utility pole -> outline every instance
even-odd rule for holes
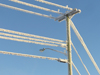
[[[60,16],[55,19],[56,20],[58,20],[60,22],[64,20],[66,20],[66,24],[67,34],[67,41],[66,46],[67,44],[66,49],[68,52],[68,75],[72,75],[72,59],[71,46],[71,39],[70,26],[70,19],[76,14],[81,12],[81,10],[77,10],[76,8],[72,10],[68,12],[67,12]]]
[[[66,17],[66,25],[67,29],[66,27],[67,31],[67,48],[66,48],[68,52],[68,75],[72,75],[72,58],[71,45],[71,39],[70,26],[70,19],[68,15]]]

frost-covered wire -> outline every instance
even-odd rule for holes
[[[68,62],[69,61],[65,59],[57,58],[47,57],[34,55],[25,54],[12,52],[2,51],[0,51],[0,53],[5,54],[14,55],[26,57],[37,58],[44,59],[55,60],[59,61],[57,60],[66,61],[67,64]],[[73,62],[72,64],[78,73],[80,75],[82,75],[80,73],[74,64]]]
[[[55,41],[60,42],[64,42],[66,41],[55,39],[46,37],[34,35],[33,34],[29,34],[20,32],[9,30],[1,28],[0,27],[0,31],[11,33],[21,35],[32,37],[39,38],[47,40]]]
[[[71,22],[71,26],[78,38],[84,48],[88,55],[95,67],[99,74],[100,74],[100,70],[94,59],[88,49],[84,41],[83,40],[83,39],[76,28],[72,21],[69,22]]]
[[[72,63],[72,64],[75,69],[79,75],[81,75],[79,71],[73,62]]]
[[[26,57],[37,58],[43,59],[56,60],[58,61],[60,59],[58,58],[46,57],[42,56],[32,55],[19,53],[10,52],[4,51],[0,51],[0,53],[5,54],[14,55]],[[60,60],[68,62],[67,61],[66,59],[61,59]]]
[[[54,3],[43,0],[34,0],[40,2],[51,5],[62,8],[70,10],[74,10],[71,8],[67,6],[69,5],[65,6]]]
[[[71,44],[76,53],[80,60],[85,69],[88,74],[89,75],[90,75],[90,74],[87,68],[83,62],[81,58],[76,49],[73,43],[71,41]]]
[[[56,44],[62,44],[60,45],[64,44],[63,45],[66,43],[62,43],[50,41],[38,39],[27,37],[14,35],[10,34],[2,33],[0,31],[0,35],[8,36],[11,37],[18,38],[31,40],[43,42]]]
[[[26,40],[13,38],[10,37],[0,36],[1,39],[3,39],[15,41],[24,42],[29,43],[33,43],[37,44],[44,45],[52,46],[59,47],[59,45],[51,44],[38,42]]]
[[[54,17],[47,15],[35,12],[23,9],[11,6],[4,4],[0,3],[0,6],[12,9],[24,12],[36,15],[45,17],[53,19],[56,19]]]
[[[22,1],[16,0],[8,0],[11,1],[22,4],[28,6],[36,8],[47,11],[60,14],[64,14],[63,13],[53,10],[39,6],[28,3]]]

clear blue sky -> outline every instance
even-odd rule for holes
[[[26,13],[19,11],[13,10],[8,8],[0,7],[0,28],[2,28],[17,31],[32,34],[48,37],[57,39],[66,40],[66,22],[64,21],[59,23],[58,21],[55,21],[52,19],[47,18],[39,16]],[[95,60],[98,66],[100,67],[100,45],[99,47],[100,39],[100,33],[99,35],[100,29],[100,1],[98,0],[47,0],[51,2],[52,2],[66,6],[67,5],[72,8],[76,8],[81,9],[82,12],[79,14],[75,15],[72,19],[73,22],[83,38],[88,48]],[[0,54],[0,60],[1,58],[0,65],[0,75],[68,75],[68,68],[67,64],[58,62],[56,61],[49,60],[24,57],[8,55]],[[50,48],[55,49],[60,51],[64,51],[65,50],[64,48],[56,47],[45,46],[41,45],[33,44],[26,43],[13,41],[0,39],[0,50],[5,51],[15,52],[20,53],[30,54],[42,56],[53,57],[67,59],[67,57],[62,54],[48,50],[43,52],[44,53],[39,52],[39,49],[44,48]],[[71,31],[71,38],[83,61],[86,65],[91,75],[99,75],[95,68],[84,49],[74,33],[72,29]],[[37,12],[48,15],[51,14],[56,17],[59,16],[59,15],[41,10],[34,8],[15,3],[8,0],[0,0],[0,4],[1,3],[17,7]],[[72,57],[73,61],[79,70],[82,75],[88,75],[80,61],[74,50],[72,48]],[[37,2],[33,0],[20,0],[26,2],[41,6],[55,10],[60,9],[60,8],[53,6]],[[73,75],[78,75],[75,69],[73,67]],[[66,10],[61,9],[62,12],[64,13]]]

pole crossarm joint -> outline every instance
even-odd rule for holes
[[[76,14],[81,12],[81,10],[80,9],[76,9],[76,8],[72,10],[68,12],[67,12],[60,16],[54,19],[56,20],[54,21],[58,20],[60,22],[66,19],[66,16],[72,16]]]

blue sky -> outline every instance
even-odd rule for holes
[[[13,10],[8,8],[0,7],[0,28],[2,28],[17,31],[31,34],[48,37],[62,40],[66,40],[66,22],[64,21],[59,23],[58,21],[55,21],[52,19],[47,18],[35,15],[29,14],[24,12]],[[100,20],[99,22],[100,14],[100,1],[98,0],[54,0],[47,0],[55,3],[66,6],[67,5],[72,8],[82,9],[80,10],[83,11],[79,14],[75,15],[72,19],[73,22],[83,38],[90,52],[94,58],[98,66],[100,67],[100,59],[99,61],[100,53],[99,55],[100,51],[99,52],[100,47],[99,45],[100,39],[99,41],[100,35],[99,36],[100,28]],[[0,75],[68,75],[68,68],[67,64],[49,60],[24,57],[8,55],[0,54],[0,60],[1,58],[0,65]],[[30,54],[42,56],[53,57],[65,59],[67,59],[67,57],[62,54],[48,50],[44,51],[43,53],[39,52],[39,49],[44,48],[50,48],[55,49],[60,51],[64,51],[65,49],[66,48],[55,47],[40,45],[27,43],[12,41],[8,40],[0,39],[0,50],[5,51],[15,52],[20,53]],[[72,29],[71,30],[71,38],[76,48],[87,67],[91,75],[99,75],[95,68],[84,49],[79,41],[76,36]],[[0,4],[1,3],[17,7],[29,10],[40,13],[49,15],[50,14],[55,17],[59,16],[60,15],[49,12],[30,7],[12,2],[8,0],[0,0]],[[81,74],[82,75],[88,75],[84,68],[75,52],[72,47],[72,57],[73,61],[79,70]],[[48,8],[55,10],[60,9],[63,13],[67,10],[53,6],[37,2],[33,0],[20,0],[22,1]],[[73,75],[78,75],[75,69],[73,67]]]

